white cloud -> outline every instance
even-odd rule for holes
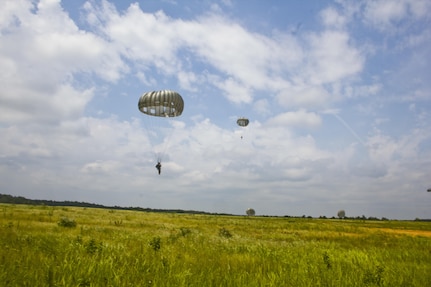
[[[229,98],[232,102],[237,103],[245,102],[246,103],[250,103],[252,99],[252,91],[247,87],[238,82],[234,79],[233,78],[229,78],[227,79],[222,81],[218,83],[216,81],[215,85],[223,91],[227,98]]]
[[[321,11],[320,14],[322,21],[324,25],[330,28],[334,28],[341,29],[345,27],[347,21],[345,16],[342,15],[334,8],[332,6]]]
[[[420,144],[428,138],[429,138],[431,133],[427,130],[422,128],[419,128],[412,131],[411,134],[404,135],[398,138],[394,138],[383,134],[378,130],[372,135],[367,138],[367,145],[369,148],[369,157],[375,162],[390,164],[393,163],[397,164],[406,160],[415,158],[418,159],[418,151]]]
[[[28,1],[7,1],[0,13],[0,83],[3,88],[0,92],[0,181],[16,194],[38,197],[84,200],[109,204],[143,205],[158,208],[178,208],[235,212],[243,202],[260,204],[262,213],[323,214],[341,202],[357,208],[347,213],[359,212],[376,198],[388,198],[387,190],[395,190],[389,198],[400,198],[415,186],[428,181],[426,168],[429,164],[429,119],[427,95],[424,78],[415,79],[408,95],[394,96],[393,101],[406,100],[405,108],[411,107],[412,124],[400,126],[395,135],[385,127],[400,122],[396,114],[384,113],[382,104],[373,106],[388,90],[378,62],[373,63],[377,68],[369,71],[370,54],[363,52],[362,34],[355,34],[362,23],[356,20],[359,12],[344,2],[343,9],[328,7],[317,15],[325,26],[310,31],[310,22],[304,24],[300,34],[291,35],[278,26],[273,34],[251,32],[259,30],[241,25],[232,10],[229,19],[221,6],[207,14],[174,18],[162,11],[150,14],[133,3],[126,11],[119,11],[107,1],[85,3],[82,12],[87,21],[80,29],[56,1],[41,1],[36,8]],[[145,129],[146,122],[136,107],[137,98],[146,88],[167,85],[181,89],[187,107],[182,116],[171,123],[176,132],[169,138],[161,176],[157,176],[152,146]],[[345,127],[331,117],[323,117],[315,111],[323,109],[337,118],[338,110],[356,111],[348,115],[355,126],[376,126],[375,132],[361,138],[349,125]],[[395,8],[373,18],[390,24],[408,16],[425,17],[413,2],[406,1],[400,13]],[[400,77],[406,79],[415,73],[427,74],[425,51],[421,50]],[[415,33],[402,48],[415,54],[429,41],[425,31]],[[251,121],[246,129],[238,128],[231,116],[245,114]],[[347,127],[354,136],[345,137],[339,130]],[[376,1],[363,4],[362,8],[381,4]],[[400,87],[400,81],[393,80],[394,90]],[[389,52],[387,61],[395,61]],[[355,135],[363,144],[356,144]],[[219,96],[224,95],[233,105]],[[374,205],[372,211],[381,210]]]
[[[253,109],[259,114],[264,115],[268,115],[272,112],[270,112],[270,107],[269,103],[267,99],[261,99],[254,102]]]
[[[0,84],[5,87],[0,93],[1,102],[1,121],[5,122],[29,120],[57,121],[82,115],[84,109],[93,96],[92,88],[73,87],[73,75],[80,72],[95,73],[106,80],[113,81],[117,80],[125,69],[120,58],[113,49],[108,49],[105,42],[91,34],[79,30],[75,24],[61,8],[59,1],[40,1],[35,12],[30,5],[23,7],[23,3],[8,9],[15,17],[15,21],[2,24],[2,44],[0,48],[0,62],[5,64],[0,66],[0,71],[3,75],[0,79]],[[9,8],[11,3],[7,1]]]
[[[324,107],[329,104],[334,100],[333,96],[321,85],[312,85],[304,83],[298,83],[295,85],[289,86],[282,90],[277,94],[277,99],[280,104],[284,107],[288,108],[305,107],[317,108]]]
[[[91,173],[104,174],[108,176],[114,172],[118,169],[118,163],[114,161],[101,161],[99,160],[94,162],[88,163],[83,166],[80,171],[84,173]]]
[[[325,31],[319,35],[313,34],[309,35],[310,51],[309,64],[306,71],[307,78],[311,84],[317,85],[335,82],[352,76],[363,70],[364,58],[359,50],[352,45],[348,33],[340,31]]]
[[[392,31],[398,28],[395,25],[407,17],[422,18],[427,16],[431,10],[431,3],[426,0],[400,0],[396,1],[386,0],[370,0],[365,2],[364,13],[365,21],[369,23],[374,27],[382,31]]]
[[[191,72],[181,71],[178,74],[178,79],[180,87],[186,90],[191,91],[197,91],[196,84],[197,80],[198,82],[198,77],[195,73]]]
[[[268,120],[267,124],[273,126],[280,126],[291,127],[314,128],[318,127],[321,123],[321,118],[317,114],[312,112],[308,112],[304,110],[299,110],[295,112],[287,112],[276,116]]]
[[[235,87],[244,91],[249,90],[248,95],[238,98],[238,93],[227,92],[226,96],[234,102],[249,102],[253,91],[261,89],[271,89],[274,85],[278,86],[286,80],[276,75],[298,64],[298,58],[302,57],[300,48],[293,38],[279,35],[273,39],[257,34],[253,34],[237,24],[219,15],[210,14],[193,21],[171,19],[161,11],[154,14],[149,14],[142,12],[137,4],[132,4],[123,15],[119,15],[113,6],[106,3],[98,8],[87,3],[88,20],[90,24],[97,26],[104,36],[118,46],[120,52],[132,62],[137,62],[144,67],[155,66],[159,72],[171,76],[180,75],[179,80],[188,88],[188,84],[184,82],[184,75],[191,72],[183,70],[189,65],[178,57],[183,48],[194,53],[194,61],[200,61],[215,68],[220,73],[227,77],[226,82],[219,82],[215,85],[225,90]]]
[[[69,85],[60,85],[57,87],[38,87],[26,82],[18,82],[18,80],[12,80],[7,83],[3,82],[4,85],[9,87],[7,91],[0,92],[0,101],[2,104],[0,107],[0,121],[4,123],[25,123],[31,121],[35,124],[39,121],[46,124],[51,123],[57,123],[61,121],[82,116],[85,108],[93,95],[93,91],[89,90],[84,90],[80,91],[75,89]]]
[[[222,91],[226,98],[235,103],[250,103],[257,93],[264,91],[278,96],[281,102],[287,101],[296,103],[296,106],[320,103],[326,103],[329,98],[321,85],[343,80],[356,74],[362,70],[363,58],[360,52],[351,45],[349,36],[346,32],[327,30],[319,34],[309,33],[306,39],[295,38],[278,32],[269,37],[250,32],[243,27],[217,13],[209,14],[192,21],[171,19],[161,11],[154,14],[144,13],[137,4],[132,4],[122,16],[116,11],[114,6],[105,3],[101,6],[86,5],[89,19],[98,18],[91,21],[114,45],[118,47],[122,54],[137,65],[144,67],[155,67],[159,73],[177,78],[184,89],[192,90],[206,84],[213,85]],[[322,18],[328,26],[341,28],[344,18],[334,9],[329,8],[322,13]],[[199,78],[186,68],[191,65],[190,61],[202,63],[210,68],[209,76]],[[180,56],[180,51],[188,51],[194,54],[194,58]],[[148,84],[150,75],[141,72],[140,77]],[[284,95],[299,90],[302,95],[293,97]],[[296,87],[297,83],[314,84],[314,87]],[[301,43],[307,44],[301,47]]]
[[[387,26],[393,21],[399,20],[405,16],[407,12],[407,1],[399,1],[381,0],[379,1],[368,1],[365,9],[365,13],[366,19],[376,26],[381,25]]]

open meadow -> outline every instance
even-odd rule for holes
[[[0,204],[0,286],[240,286],[403,286],[431,286],[431,222],[417,221],[374,221],[280,217],[236,216],[148,212],[74,207],[59,207]]]

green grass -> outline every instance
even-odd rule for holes
[[[0,286],[260,286],[431,286],[431,223],[416,221],[367,221],[299,218],[223,216],[141,212],[85,208],[14,205],[0,204]]]

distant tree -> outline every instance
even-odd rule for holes
[[[249,208],[246,210],[246,214],[249,216],[254,216],[255,214],[255,210],[253,208]]]
[[[339,210],[337,214],[338,217],[342,219],[343,217],[344,219],[346,215],[344,210]]]

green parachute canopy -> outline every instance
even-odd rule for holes
[[[237,124],[242,127],[246,127],[249,123],[249,119],[242,117],[237,120]]]
[[[246,210],[246,214],[249,216],[254,216],[255,214],[255,210],[253,208],[249,208]]]
[[[163,90],[159,91],[155,91],[144,93],[140,98],[138,104],[139,110],[143,113],[151,116],[162,117],[173,117],[180,116],[184,108],[184,102],[180,94],[174,91],[168,90]]]

